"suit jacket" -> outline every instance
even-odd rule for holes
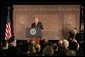
[[[38,22],[37,27],[35,23],[32,23],[31,27],[34,28],[41,28],[39,29],[43,30],[43,26],[41,22]]]
[[[73,39],[74,38],[76,39],[79,44],[81,41],[81,37],[80,33],[77,32],[76,34],[72,33],[74,32],[69,32],[69,36],[68,39],[71,38]],[[75,37],[73,36],[75,35]]]
[[[80,43],[82,40],[81,34],[80,33],[76,33],[75,39],[76,39],[79,44],[80,44]]]

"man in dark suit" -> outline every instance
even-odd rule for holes
[[[43,26],[41,22],[40,23],[37,17],[34,18],[34,23],[32,23],[31,27],[34,28],[40,28],[43,32]]]
[[[81,40],[81,36],[77,29],[78,28],[72,28],[74,29],[70,32],[68,33],[70,34],[68,39],[70,39],[68,40],[76,39],[79,44]]]
[[[34,19],[34,23],[32,23],[31,28],[38,28],[42,30],[43,32],[43,27],[42,22],[39,22],[38,17],[35,17]],[[36,37],[31,40],[34,40],[36,43],[36,45],[39,44],[40,40],[40,38],[36,38]]]
[[[69,43],[69,49],[73,49],[73,50],[77,49],[77,56],[84,56],[83,46],[85,45],[83,45],[84,41],[80,33],[81,32],[78,32],[77,28],[74,28],[73,31],[70,32],[69,39],[70,40]],[[74,40],[74,39],[77,41],[76,43]]]

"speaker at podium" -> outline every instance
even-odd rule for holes
[[[39,28],[28,28],[27,26],[26,31],[26,37],[29,38],[42,38],[42,30]]]

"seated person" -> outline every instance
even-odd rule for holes
[[[68,50],[66,54],[66,56],[76,56],[76,51],[74,50]]]
[[[65,40],[59,40],[58,45],[58,50],[57,55],[60,56],[66,56],[66,52],[68,51],[68,47],[69,45],[68,41],[64,39]]]
[[[78,30],[76,29],[78,28],[73,28],[72,31],[69,32],[69,35],[68,39],[69,41],[73,39],[76,39],[79,44],[81,41],[81,36]]]
[[[8,47],[9,55],[11,55],[12,57],[12,55],[16,56],[17,54],[17,46],[16,39],[12,38],[10,38],[9,41],[9,49]]]
[[[69,41],[69,49],[74,50],[78,51],[77,50],[79,49],[79,45],[77,41],[75,40],[77,39],[73,39]]]
[[[52,46],[48,45],[43,49],[43,55],[46,56],[52,56],[54,53],[54,48],[53,50]]]

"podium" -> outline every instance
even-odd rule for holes
[[[40,28],[26,28],[26,37],[33,38],[42,38],[42,32]]]
[[[26,28],[26,37],[32,39],[30,40],[35,41],[35,46],[38,46],[36,45],[40,43],[40,41],[41,37],[42,39],[42,32],[40,28]],[[29,40],[29,39],[28,38],[28,40]]]

